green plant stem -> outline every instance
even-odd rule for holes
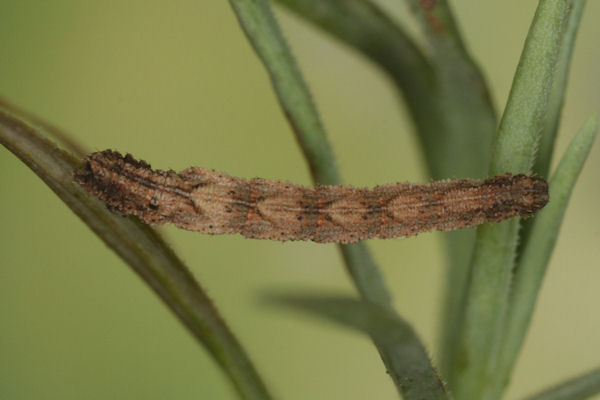
[[[501,340],[510,282],[518,238],[519,218],[496,224],[486,224],[479,227],[471,267],[469,285],[466,293],[463,324],[460,329],[460,349],[455,363],[457,374],[452,391],[458,399],[480,399],[488,385],[493,385],[494,376],[493,371]],[[495,143],[490,175],[506,173],[528,173],[532,165],[548,99],[565,19],[567,12],[566,0],[541,0],[539,4],[524,47]]]
[[[281,32],[267,0],[229,0],[250,42],[266,68],[277,96],[308,162],[313,179],[315,183],[332,185],[342,183],[330,145],[307,86]],[[390,306],[391,300],[382,277],[363,243],[353,245],[342,245],[341,250],[349,272],[356,286],[363,297],[386,306]]]
[[[499,355],[497,366],[494,372],[496,378],[494,386],[490,387],[491,395],[487,398],[499,398],[507,384],[527,331],[534,310],[535,304],[544,275],[555,245],[558,234],[571,193],[594,141],[598,125],[598,117],[594,116],[586,122],[569,146],[549,183],[550,202],[536,217],[531,232],[531,237],[519,261],[513,280],[506,319],[504,338]]]
[[[307,86],[271,10],[267,0],[230,0],[231,5],[237,17],[239,22],[255,51],[265,66],[278,99],[284,113],[291,125],[306,156],[313,177],[319,184],[333,184],[340,181],[339,172],[333,162],[334,158],[330,147],[327,142],[325,131]]]
[[[338,245],[347,270],[358,291],[363,298],[381,306],[392,308],[392,300],[378,267],[365,243],[360,242],[353,244]]]
[[[527,397],[526,400],[584,400],[600,393],[600,368],[598,368],[585,374],[569,380],[556,386],[550,388],[540,393],[530,397]]]
[[[14,115],[11,111],[0,109],[0,142],[26,164],[114,251],[146,282],[190,331],[207,349],[226,373],[242,399],[269,399],[270,395],[245,352],[205,293],[185,266],[154,230],[132,218],[124,218],[111,213],[102,202],[92,197],[73,181],[73,171],[83,165],[81,160],[58,148],[33,128]]]

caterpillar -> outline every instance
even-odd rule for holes
[[[372,238],[406,237],[433,230],[445,231],[471,227],[487,222],[498,222],[512,217],[533,215],[548,202],[548,184],[543,179],[521,174],[496,176],[485,180],[467,179],[450,179],[424,184],[399,183],[367,188],[359,188],[345,185],[308,187],[281,181],[258,178],[248,179],[232,177],[225,173],[198,167],[187,168],[181,172],[154,170],[144,161],[139,161],[129,154],[122,156],[118,151],[106,150],[90,154],[81,168],[75,171],[74,178],[86,191],[104,201],[111,210],[123,215],[135,215],[145,223],[155,225],[171,223],[180,228],[207,234],[232,234],[239,233],[248,238],[276,240],[311,240],[317,242],[349,243]]]

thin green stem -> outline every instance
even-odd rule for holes
[[[407,0],[413,9],[431,49],[430,61],[436,77],[436,89],[433,95],[437,102],[443,129],[434,133],[434,141],[439,150],[436,154],[431,154],[442,169],[436,178],[449,177],[480,177],[486,174],[490,161],[493,139],[497,124],[497,119],[487,86],[480,70],[466,48],[448,1],[431,1]],[[445,234],[448,257],[448,268],[446,273],[440,334],[440,368],[452,388],[456,370],[452,364],[458,356],[461,321],[464,314],[464,298],[475,236],[474,230],[457,231]]]
[[[406,1],[418,17],[418,21],[422,27],[429,41],[433,43],[438,40],[443,40],[451,43],[459,51],[466,53],[466,47],[462,38],[457,24],[447,1],[433,1],[411,0]]]
[[[263,62],[283,110],[291,125],[308,162],[314,182],[321,184],[341,184],[341,178],[323,126],[304,80],[270,8],[267,0],[229,0],[240,23],[257,54]],[[376,265],[369,254],[364,244],[359,243],[355,245],[342,245],[341,250],[350,274],[361,295],[370,300],[390,307],[390,297]]]
[[[479,227],[471,267],[470,278],[465,300],[464,317],[460,332],[460,349],[455,364],[457,373],[453,391],[458,399],[481,399],[488,385],[493,385],[495,364],[502,337],[504,320],[514,259],[518,238],[519,218],[496,224],[486,224]],[[532,166],[550,90],[567,11],[567,0],[541,0],[529,32],[497,136],[489,175],[507,173],[528,173]]]
[[[499,355],[498,363],[494,373],[497,378],[494,386],[490,387],[490,398],[499,398],[507,384],[511,373],[524,340],[534,309],[539,290],[548,264],[554,248],[568,202],[574,186],[595,139],[598,125],[598,117],[594,116],[587,121],[573,140],[565,153],[550,182],[550,202],[536,217],[531,232],[531,236],[518,263],[512,285],[506,319],[504,338]]]
[[[73,171],[83,165],[81,160],[58,148],[32,127],[24,122],[11,111],[0,109],[0,142],[34,171],[81,219],[145,281],[189,330],[207,349],[228,376],[241,397],[245,399],[270,399],[269,393],[245,352],[205,293],[185,266],[154,230],[132,218],[123,218],[108,211],[104,204],[84,191],[73,179]]]

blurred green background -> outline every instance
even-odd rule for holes
[[[311,183],[303,157],[278,106],[264,70],[247,43],[226,1],[4,1],[0,2],[0,96],[63,128],[91,151],[113,148],[150,161],[154,167],[180,169],[193,165],[220,169],[236,176],[278,178],[306,184]],[[237,398],[213,361],[149,290],[30,170],[4,148],[0,152],[0,399],[92,399]],[[278,399],[396,398],[395,389],[369,339],[321,321],[261,304],[260,295],[271,290],[354,293],[335,246],[310,243],[279,243],[243,239],[237,236],[209,237],[168,227],[160,229],[201,282],[244,345]],[[277,15],[315,97],[347,183],[368,186],[398,181],[428,180],[406,113],[388,79],[368,61],[278,7]],[[600,150],[596,143],[573,196],[527,340],[508,397],[515,398],[600,364],[600,245]],[[413,324],[435,359],[444,263],[440,233],[431,233],[408,239],[368,242],[392,288],[397,310]],[[512,0],[499,2],[460,1],[453,5],[468,44],[485,73],[499,109],[504,105],[524,39],[537,1]],[[600,24],[600,1],[590,1],[584,15],[576,49],[558,148],[559,155],[585,118],[600,108]],[[417,33],[403,1],[389,0],[380,3]]]

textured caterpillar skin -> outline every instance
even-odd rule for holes
[[[311,240],[317,242],[349,243],[371,238],[405,237],[432,230],[444,231],[471,227],[490,221],[496,222],[516,216],[532,215],[548,202],[548,185],[543,179],[524,175],[503,175],[484,180],[455,179],[423,184],[400,183],[375,187],[371,189],[346,186],[319,186],[312,188],[280,181],[255,178],[249,180],[233,177],[218,171],[195,167],[188,168],[180,172],[153,170],[147,162],[135,160],[129,153],[124,157],[116,151],[106,150],[89,155],[84,166],[75,173],[75,178],[88,192],[106,202],[110,209],[124,215],[135,215],[145,222],[153,225],[171,223],[180,228],[210,234],[228,234],[239,233],[248,238],[279,240]]]

